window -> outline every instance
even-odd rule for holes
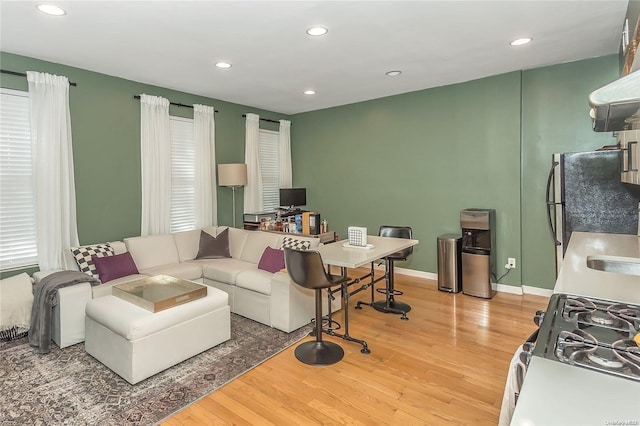
[[[193,119],[189,119],[170,116],[171,142],[171,224],[170,228],[171,232],[175,232],[195,229],[195,147],[193,123]]]
[[[263,191],[263,205],[264,211],[273,211],[279,207],[279,132],[259,129],[259,155],[260,169],[262,177]]]
[[[0,270],[29,266],[37,264],[37,251],[35,215],[35,194],[33,170],[31,154],[29,96],[27,92],[4,89],[0,89]]]

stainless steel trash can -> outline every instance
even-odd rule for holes
[[[457,234],[445,234],[438,237],[437,242],[437,263],[438,289],[442,291],[457,293],[461,291],[461,235]]]

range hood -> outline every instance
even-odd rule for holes
[[[597,132],[618,131],[640,129],[640,70],[638,70],[592,92],[589,96],[589,101],[591,108],[590,115],[593,121],[593,130]]]

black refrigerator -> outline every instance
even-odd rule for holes
[[[618,149],[597,151],[554,154],[552,166],[547,181],[547,218],[556,249],[556,273],[558,273],[572,232],[577,231],[637,235],[638,231],[640,186],[621,182],[622,151]]]

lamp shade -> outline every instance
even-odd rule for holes
[[[238,163],[234,164],[218,164],[218,186],[243,186],[247,184],[247,165],[243,163]]]

